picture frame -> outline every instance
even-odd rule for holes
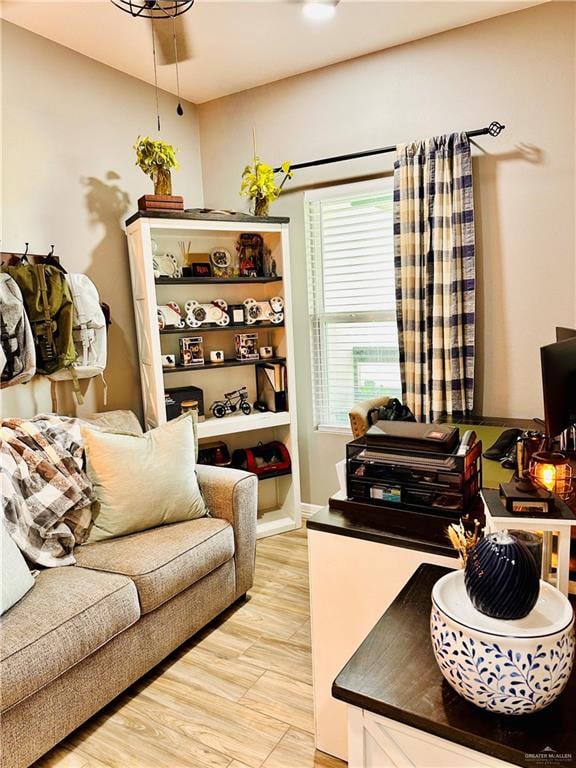
[[[230,317],[230,325],[245,325],[245,309],[243,304],[237,304],[235,305],[228,305],[227,311]]]

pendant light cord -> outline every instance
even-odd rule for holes
[[[156,51],[155,28],[155,23],[153,18],[151,22],[152,32],[153,54],[154,69],[155,91],[156,108],[157,116],[157,126],[158,132],[160,135],[161,130],[159,110],[159,96],[158,89],[157,66]]]
[[[177,110],[177,114],[182,117],[183,114],[183,109],[181,104],[180,95],[179,69],[178,54],[177,40],[176,27],[176,14],[173,17],[173,39],[174,47],[175,65],[176,75],[177,95],[178,101]]]

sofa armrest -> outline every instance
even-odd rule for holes
[[[373,408],[387,405],[390,399],[389,397],[384,396],[359,403],[353,406],[349,412],[349,417],[354,439],[363,436],[369,427],[368,418],[368,412]]]
[[[200,487],[210,514],[215,517],[224,519],[230,522],[234,530],[236,582],[236,596],[241,597],[253,584],[255,560],[258,482],[257,477],[253,474],[239,470],[205,465],[197,465],[197,474]]]

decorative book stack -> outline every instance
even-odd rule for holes
[[[159,195],[145,195],[138,199],[138,207],[140,211],[183,211],[184,207],[183,196]]]

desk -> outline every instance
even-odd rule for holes
[[[483,489],[482,494],[485,502],[486,534],[499,530],[516,529],[543,533],[542,579],[550,581],[549,565],[552,552],[552,536],[555,531],[558,540],[557,551],[556,587],[565,595],[569,594],[570,551],[571,543],[571,527],[576,524],[576,514],[565,504],[559,503],[555,509],[545,513],[537,512],[531,515],[509,512],[501,502],[499,493],[493,490]]]
[[[457,694],[444,679],[435,661],[430,639],[429,622],[432,586],[448,569],[430,565],[422,565],[416,571],[335,680],[332,693],[337,699],[348,704],[350,713],[349,768],[384,768],[412,766],[416,768],[477,768],[488,765],[494,768],[517,765],[527,768],[576,765],[576,729],[574,725],[576,706],[576,675],[574,671],[563,694],[548,708],[529,716],[517,717],[489,713],[471,704]],[[556,754],[543,752],[546,747]]]

